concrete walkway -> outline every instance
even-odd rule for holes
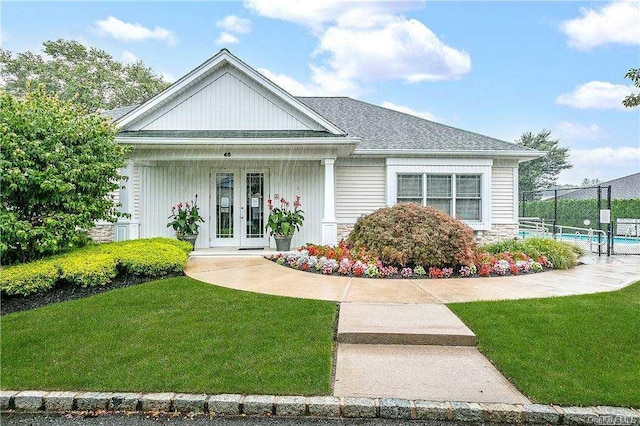
[[[492,300],[534,298],[583,294],[617,290],[640,279],[640,256],[629,256],[618,262],[588,264],[564,271],[556,270],[538,274],[489,278],[413,279],[375,279],[329,276],[300,271],[279,265],[260,256],[224,257],[220,256],[204,257],[190,257],[185,272],[188,276],[206,282],[229,288],[266,294],[343,302],[384,303],[447,303]]]
[[[199,280],[234,289],[284,296],[341,302],[338,327],[334,395],[348,397],[381,397],[443,401],[485,402],[525,404],[529,402],[475,347],[476,337],[444,304],[453,302],[550,297],[614,291],[640,279],[640,258],[632,257],[617,261],[593,260],[569,271],[551,271],[539,274],[491,278],[453,279],[409,279],[395,280],[326,276],[299,271],[282,266],[258,256],[227,257],[221,256],[191,256],[185,271],[187,275]]]
[[[334,396],[383,397],[445,401],[528,403],[527,399],[476,349],[476,335],[443,304],[392,304],[344,302],[340,304],[340,311],[337,334],[338,341],[334,387]]]

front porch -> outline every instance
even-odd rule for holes
[[[292,247],[307,243],[336,244],[338,239],[335,198],[335,178],[334,165],[336,157],[348,154],[343,145],[311,144],[296,148],[275,143],[267,148],[263,141],[254,145],[194,145],[177,150],[157,145],[142,147],[136,144],[124,174],[130,177],[119,193],[122,210],[132,216],[119,222],[115,228],[115,240],[157,237],[173,237],[173,230],[166,227],[172,206],[180,202],[193,202],[196,195],[200,214],[204,219],[196,243],[196,249],[219,248],[236,252],[235,248],[252,249],[275,247],[275,241],[269,235],[265,227],[269,211],[266,201],[284,198],[291,202],[299,194],[305,214],[304,226],[294,236]]]

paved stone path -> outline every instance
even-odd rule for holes
[[[611,262],[594,262],[566,271],[551,271],[539,274],[491,278],[425,279],[370,279],[319,275],[287,268],[258,256],[226,257],[191,257],[185,271],[188,276],[206,282],[235,289],[284,296],[325,300],[341,302],[338,329],[334,396],[381,397],[443,401],[488,402],[525,404],[529,402],[475,347],[475,336],[444,304],[453,302],[550,297],[613,291],[640,280],[640,258],[630,257]]]

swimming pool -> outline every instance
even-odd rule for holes
[[[585,234],[574,234],[564,233],[562,234],[556,234],[556,239],[564,241],[587,242],[591,241],[591,237],[595,242],[599,241],[597,236],[590,237]],[[622,244],[640,244],[640,238],[633,237],[613,236],[613,245]],[[545,237],[552,238],[553,236],[552,232],[546,233],[542,233],[527,231],[520,231],[518,235],[522,238],[537,237]],[[607,241],[602,237],[602,243]]]

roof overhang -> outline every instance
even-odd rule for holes
[[[157,157],[165,157],[171,159],[191,160],[196,159],[211,159],[224,158],[221,154],[229,152],[232,158],[253,159],[289,158],[298,157],[302,159],[342,158],[350,156],[354,151],[361,139],[350,137],[289,138],[285,139],[256,138],[166,138],[124,137],[116,136],[116,142],[123,145],[131,146],[136,156],[146,151],[153,151]]]
[[[421,157],[476,158],[501,158],[516,159],[520,162],[528,161],[545,156],[546,152],[531,150],[468,150],[464,151],[450,150],[386,150],[364,149],[356,149],[353,153],[352,157],[374,157],[378,158],[393,157],[412,157],[410,158]]]

